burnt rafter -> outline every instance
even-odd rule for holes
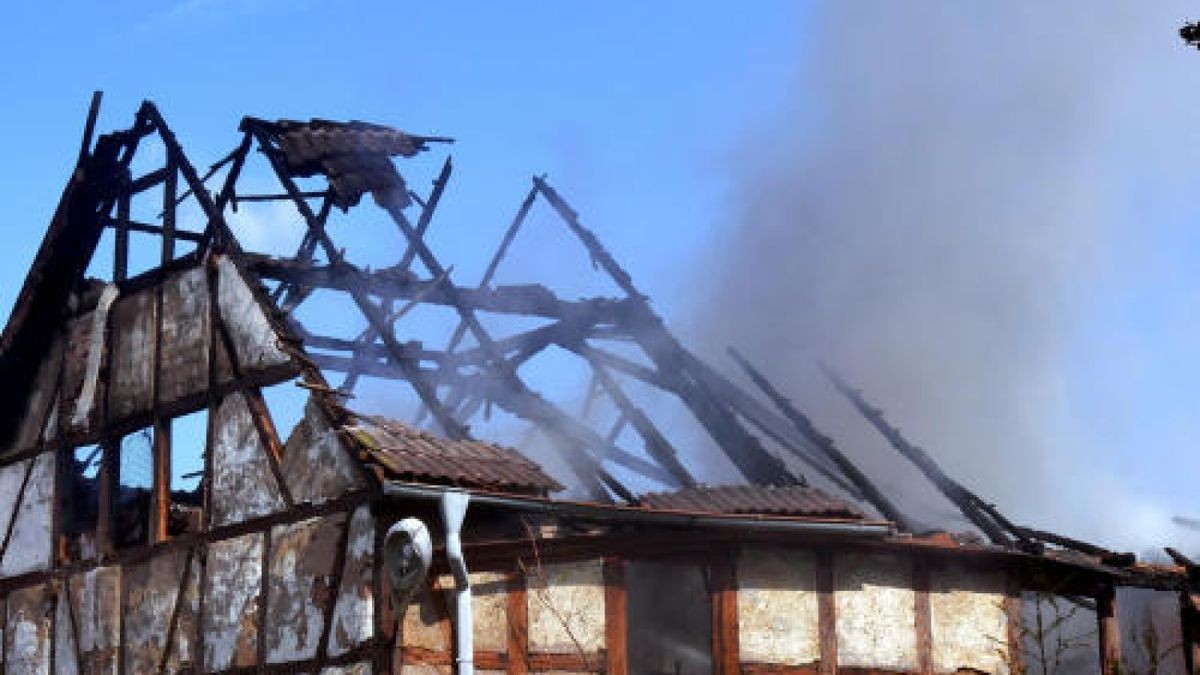
[[[806,485],[803,469],[851,497],[872,502],[885,516],[903,524],[902,515],[850,463],[793,408],[773,409],[683,347],[626,271],[546,177],[536,175],[508,223],[479,280],[469,285],[454,282],[453,267],[442,263],[426,240],[451,179],[453,163],[446,158],[427,195],[415,194],[397,170],[393,157],[411,157],[449,139],[418,136],[367,123],[267,121],[245,117],[237,146],[199,172],[154,104],[144,103],[131,130],[105,135],[81,163],[109,162],[103,202],[87,209],[94,232],[111,227],[125,243],[131,231],[162,237],[164,264],[174,259],[176,241],[197,244],[199,257],[214,251],[231,256],[245,273],[275,286],[262,296],[305,349],[304,359],[312,368],[345,375],[341,386],[330,395],[348,396],[362,377],[401,381],[416,393],[421,409],[447,437],[470,439],[470,423],[496,406],[527,422],[556,448],[592,498],[633,501],[642,489],[699,486],[693,464],[701,451],[694,442],[682,446],[655,417],[660,407],[639,399],[655,394],[675,398],[736,470],[753,485]],[[514,286],[498,283],[499,270],[533,211],[539,204],[549,209],[581,245],[594,265],[620,289],[616,296],[565,299],[539,283]],[[393,266],[375,270],[357,266],[335,242],[326,226],[332,210],[358,208],[366,195],[390,217],[400,237]],[[275,258],[242,248],[227,215],[241,200],[290,202],[305,226],[305,236],[293,256]],[[525,363],[551,348],[573,356],[591,376],[590,404],[603,399],[616,420],[568,413],[532,387]],[[345,294],[366,320],[366,328],[350,338],[322,334],[305,326],[294,311],[318,289]],[[421,304],[451,309],[458,318],[445,345],[425,345],[404,338],[407,312]],[[126,169],[141,137],[155,133],[167,148],[163,165],[135,178]],[[239,196],[238,183],[251,157],[263,156],[279,187]],[[157,222],[137,222],[130,217],[129,197],[161,187],[164,207]],[[482,322],[484,314],[541,319],[544,325],[496,333]],[[180,231],[174,211],[189,199],[198,205],[206,219],[203,231]],[[609,471],[618,466],[645,481],[635,491]],[[118,246],[114,266],[121,279],[127,266],[126,245]],[[326,178],[326,187],[298,184],[299,178]],[[986,504],[974,508],[996,523]],[[771,450],[758,437],[761,433],[775,444]],[[628,449],[631,437],[640,447],[636,453]]]
[[[946,474],[925,450],[909,441],[884,417],[883,412],[866,401],[861,392],[852,387],[833,370],[823,365],[822,370],[833,385],[899,453],[915,465],[967,518],[996,544],[1014,546],[1039,554],[1049,544],[1099,558],[1105,564],[1117,567],[1126,567],[1135,563],[1136,557],[1130,553],[1114,551],[1069,537],[1016,524],[1003,515],[997,508]]]
[[[424,240],[453,166],[448,159],[425,199],[415,195],[391,165],[378,162],[378,155],[413,155],[427,145],[421,136],[399,150],[385,144],[359,148],[361,157],[350,161],[355,126],[323,122],[306,132],[298,123],[270,123],[248,117],[241,128],[253,137],[308,226],[307,237],[293,258],[275,258],[248,252],[239,255],[242,266],[261,278],[280,282],[273,297],[284,314],[291,315],[315,288],[349,292],[368,319],[369,327],[353,340],[317,335],[296,327],[308,346],[327,352],[312,356],[321,368],[347,373],[341,391],[350,393],[361,375],[403,380],[424,391],[418,420],[431,410],[439,425],[464,424],[492,403],[542,428],[568,456],[568,462],[595,497],[612,492],[627,500],[633,494],[603,469],[603,462],[616,461],[631,469],[633,455],[615,446],[623,424],[609,440],[529,388],[520,374],[521,365],[544,350],[556,346],[576,355],[603,383],[601,391],[640,438],[657,471],[638,471],[644,478],[674,486],[696,483],[678,452],[645,411],[627,396],[616,377],[629,377],[680,400],[736,468],[753,484],[794,485],[806,482],[746,428],[745,423],[765,431],[797,459],[857,499],[862,492],[784,419],[708,368],[676,340],[625,271],[544,177],[537,177],[513,217],[477,286],[458,286]],[[543,285],[498,286],[493,283],[499,267],[536,202],[544,201],[583,245],[592,261],[616,282],[624,297],[564,301]],[[324,230],[326,213],[315,213],[305,200],[320,194],[300,192],[293,177],[327,174],[338,206],[348,209],[368,193],[391,217],[405,243],[398,264],[381,270],[361,269],[345,259]],[[419,303],[451,307],[460,318],[444,350],[397,340],[392,319]],[[479,312],[551,319],[553,323],[513,335],[495,338],[478,319]],[[591,340],[624,342],[637,348],[645,362],[592,345]],[[409,221],[404,209],[415,202],[422,209],[416,224]],[[312,255],[319,245],[328,263],[318,263]],[[429,277],[421,277],[411,266],[418,261]],[[459,347],[467,335],[475,344],[465,350]],[[397,312],[395,302],[407,303]]]

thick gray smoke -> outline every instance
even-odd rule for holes
[[[737,178],[728,221],[703,268],[710,287],[693,331],[714,358],[726,344],[738,344],[885,486],[908,495],[908,505],[932,521],[945,514],[890,453],[824,382],[813,365],[821,358],[838,368],[951,473],[1020,520],[1131,547],[1179,535],[1163,506],[1126,489],[1072,406],[1069,362],[1095,294],[1120,282],[1121,247],[1143,223],[1130,211],[1138,171],[1197,172],[1184,156],[1170,168],[1160,163],[1195,115],[1185,111],[1195,92],[1200,56],[1187,52],[1174,33],[1189,8],[1135,3],[904,3],[884,2],[821,3],[802,54],[791,106],[747,141],[748,152],[731,163]]]

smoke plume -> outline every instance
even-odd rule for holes
[[[703,267],[708,290],[693,328],[706,353],[716,359],[725,344],[736,344],[755,360],[886,489],[904,494],[907,507],[934,522],[949,512],[836,395],[813,366],[821,359],[839,369],[917,443],[926,447],[947,471],[1022,521],[1122,545],[1141,546],[1143,537],[1175,537],[1166,507],[1128,489],[1109,462],[1112,448],[1096,447],[1074,403],[1073,359],[1099,292],[1122,283],[1124,247],[1145,224],[1130,214],[1138,159],[1165,173],[1195,171],[1185,160],[1164,166],[1161,155],[1187,123],[1183,94],[1154,98],[1200,65],[1174,35],[1188,7],[1149,7],[1131,3],[899,3],[881,2],[825,3],[812,15],[811,42],[802,49],[790,106],[751,137],[731,164],[736,179],[727,227],[719,234]]]

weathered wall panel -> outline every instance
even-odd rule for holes
[[[70,578],[69,595],[76,622],[77,642],[83,672],[99,675],[111,675],[117,672],[121,624],[121,567],[106,567],[75,575]]]
[[[306,405],[304,418],[299,422],[288,438],[283,451],[282,471],[289,490],[295,503],[319,503],[339,497],[349,491],[363,487],[361,471],[344,447],[337,433],[326,420],[324,415],[310,396]]]
[[[335,565],[340,541],[346,518],[341,514],[323,518],[316,518],[273,529],[265,632],[268,663],[279,663],[309,659],[316,657],[327,611],[333,603]]]
[[[507,575],[483,572],[470,574],[472,589],[473,638],[475,649],[494,652],[506,652],[508,633],[507,602],[507,590],[508,584]],[[453,607],[453,577],[448,577],[443,581],[443,586],[451,596],[448,600],[448,606]]]
[[[351,516],[347,538],[346,560],[335,606],[329,648],[330,656],[339,656],[374,637],[374,605],[373,582],[375,535],[375,522],[367,506],[360,506]]]
[[[209,293],[205,268],[197,267],[172,276],[163,285],[162,340],[160,358],[159,402],[166,403],[178,401],[207,390],[208,385],[210,320]]]
[[[32,460],[17,461],[0,467],[0,534],[7,531],[16,509],[19,492],[26,473]]]
[[[738,597],[738,617],[740,641],[740,657],[746,661],[771,664],[800,665],[816,662],[820,658],[815,556],[809,552],[770,547],[747,547],[741,551],[737,565]]]
[[[529,646],[531,652],[576,653],[593,653],[605,648],[605,591],[603,583],[601,560],[589,561],[546,565],[542,568],[540,578],[529,577],[527,594]]]
[[[5,640],[5,675],[50,675],[50,632],[54,611],[53,598],[44,586],[16,590],[8,595]]]
[[[6,577],[48,569],[51,561],[52,547],[51,531],[54,487],[55,462],[54,451],[39,454],[34,460],[21,503],[16,512],[10,540],[0,565],[0,576]]]
[[[61,595],[56,603],[53,642],[54,662],[54,672],[58,675],[77,675],[81,673],[75,636],[75,629],[70,602]]]
[[[263,535],[249,534],[241,537],[214,543],[209,546],[206,573],[207,594],[202,628],[204,656],[203,662],[207,672],[219,671],[235,666],[254,666],[257,659],[258,617],[262,569]]]
[[[226,257],[219,257],[218,262],[218,306],[223,321],[230,335],[238,363],[244,371],[266,369],[291,363],[291,358],[279,348],[277,336],[262,308],[232,262]]]
[[[194,555],[190,567],[187,583],[184,588],[183,603],[180,607],[176,630],[170,645],[166,667],[166,674],[171,675],[178,673],[192,673],[197,656],[196,642],[199,619],[199,589],[203,568],[199,555]]]
[[[968,571],[958,567],[946,567],[932,570],[930,600],[933,663],[937,672],[957,672],[961,669],[974,669],[984,672],[1005,675],[1009,672],[1007,638],[1008,623],[1004,605],[1006,580],[1004,573],[976,570]]]
[[[109,420],[121,420],[137,414],[145,414],[150,412],[153,380],[155,327],[155,289],[147,289],[125,297],[115,303],[111,315],[111,333],[112,339],[108,409]]]
[[[125,656],[127,670],[134,673],[157,672],[166,644],[170,618],[175,611],[182,579],[186,571],[188,553],[183,550],[159,555],[144,563],[127,567],[124,574],[128,605],[124,627],[126,637]]]
[[[26,407],[18,430],[10,444],[0,449],[0,454],[31,449],[36,446],[40,432],[44,430],[44,423],[58,404],[57,396],[59,371],[62,358],[62,337],[56,337],[48,352],[46,359],[40,365],[32,389],[28,391],[26,398]],[[57,427],[52,430],[57,434]]]
[[[268,456],[244,396],[239,392],[226,397],[219,407],[216,415],[213,454],[213,523],[218,526],[234,523],[280,511],[285,505],[269,463]]]
[[[839,665],[882,668],[912,669],[917,667],[915,612],[915,593],[912,588],[912,574],[911,561],[903,557],[884,554],[840,554],[835,557],[835,601],[837,642]]]
[[[509,616],[508,575],[489,572],[471,572],[470,577],[470,607],[473,622],[472,633],[476,651],[505,652],[509,650]],[[457,596],[452,575],[446,574],[438,578],[438,586],[442,594],[442,602],[421,612],[430,620],[437,616],[437,607],[443,608],[453,617],[455,613],[455,600]],[[451,646],[443,645],[445,636],[441,625],[426,626],[421,628],[422,636],[430,649],[445,651],[452,650]]]
[[[98,400],[100,389],[98,379],[106,351],[104,338],[107,312],[100,313],[94,310],[71,321],[67,327],[64,353],[62,403],[66,430],[74,438],[85,438],[94,435],[97,428]]]

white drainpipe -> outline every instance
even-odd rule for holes
[[[456,653],[457,675],[473,675],[473,627],[470,580],[465,560],[463,556],[460,532],[471,497],[466,492],[454,491],[447,491],[442,494],[440,505],[441,511],[446,530],[446,542],[445,547],[450,569],[455,579],[456,589],[455,607],[456,611]]]

